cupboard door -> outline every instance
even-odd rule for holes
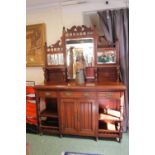
[[[81,135],[95,135],[95,129],[97,117],[96,107],[95,100],[90,100],[84,99],[86,100],[79,100],[78,103],[78,116],[77,120],[78,118],[77,124],[78,122],[78,133]]]
[[[77,132],[77,107],[76,100],[70,99],[62,99],[61,102],[60,112],[61,114],[61,118],[62,132],[68,134],[76,134]]]

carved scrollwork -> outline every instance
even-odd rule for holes
[[[85,36],[91,34],[93,34],[93,30],[94,31],[91,27],[87,27],[84,25],[80,26],[74,26],[69,29],[68,30],[68,27],[66,31],[64,26],[63,30],[63,34],[64,32],[66,36]]]
[[[60,47],[61,45],[61,41],[59,40],[54,44],[51,45],[54,47]]]
[[[61,52],[59,51],[63,52],[63,46],[61,41],[59,39],[56,43],[46,47],[47,48],[47,52]]]

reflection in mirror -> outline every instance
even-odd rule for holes
[[[67,39],[66,42],[67,64],[67,73],[68,79],[74,79],[76,78],[76,74],[77,70],[82,69],[86,68],[84,67],[93,66],[94,64],[94,42],[93,38],[83,38],[81,39]]]
[[[112,64],[116,63],[116,50],[114,49],[105,49],[101,51],[97,51],[97,64]]]
[[[53,54],[47,54],[47,59],[48,65],[64,65],[63,53],[57,53]]]

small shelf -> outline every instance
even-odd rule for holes
[[[99,137],[110,138],[120,138],[120,133],[119,132],[117,133],[103,132],[102,133],[98,133]]]
[[[107,122],[108,121],[115,121],[119,122],[121,120],[119,119],[121,118],[110,115],[102,113],[100,113],[99,116],[99,121],[103,121]]]
[[[99,121],[99,126],[98,133],[99,137],[112,138],[119,138],[120,136],[120,131],[116,129],[116,124],[115,126],[115,130],[109,130],[107,127],[107,123],[102,121]]]
[[[40,126],[45,129],[59,129],[59,127],[53,126],[42,126],[44,125]]]
[[[47,134],[51,134],[51,135],[55,134],[59,134],[59,129],[52,129],[52,130],[48,128],[43,128],[42,126],[41,131],[42,132]]]
[[[58,116],[57,112],[52,111],[48,110],[45,110],[41,112],[40,115],[42,117],[47,117],[58,118]]]
[[[114,133],[112,132],[117,133],[121,132],[120,131],[120,124],[119,126],[117,122],[108,123],[105,121],[99,121],[99,127],[98,131],[101,132],[105,132]]]
[[[46,120],[41,120],[41,127],[44,128],[55,129],[59,129],[59,123],[58,118],[51,118],[47,117],[47,118],[44,119]]]

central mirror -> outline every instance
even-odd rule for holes
[[[87,67],[94,66],[94,39],[92,38],[82,38],[78,39],[66,39],[66,50],[67,68],[67,78],[70,79],[74,79],[76,78],[76,74],[79,69],[83,69],[83,70]]]

